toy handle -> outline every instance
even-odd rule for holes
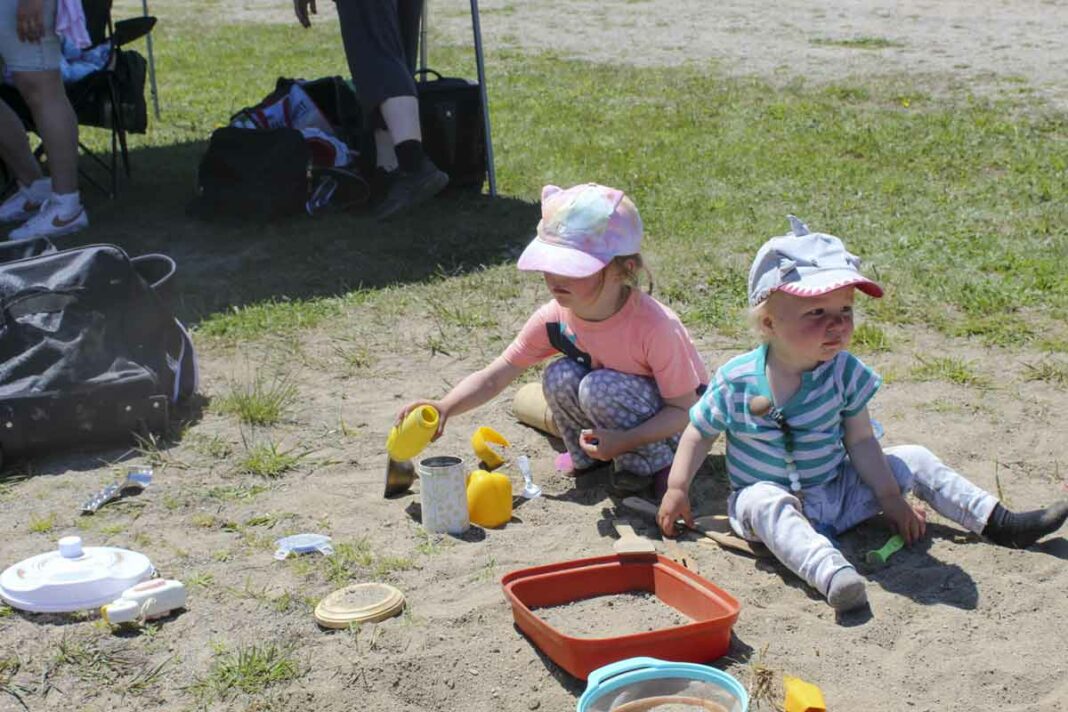
[[[590,689],[612,678],[622,674],[645,668],[657,668],[664,665],[664,661],[648,657],[634,657],[606,665],[595,670],[589,674],[587,688]]]

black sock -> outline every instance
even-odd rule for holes
[[[993,542],[1002,546],[1021,549],[1029,547],[1042,537],[1059,529],[1068,518],[1068,499],[1043,509],[1018,513],[1010,512],[998,502],[981,534]]]
[[[395,145],[395,152],[398,160],[399,168],[406,173],[413,173],[417,172],[422,162],[424,155],[422,143],[416,140],[406,140]]]

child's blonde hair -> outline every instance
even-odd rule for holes
[[[609,267],[614,268],[627,286],[633,289],[639,289],[641,285],[641,274],[644,272],[648,279],[648,286],[647,293],[652,295],[654,286],[654,280],[651,271],[645,263],[640,252],[635,254],[615,256],[609,263]]]

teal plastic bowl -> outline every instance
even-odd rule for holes
[[[686,704],[697,709],[706,709],[710,712],[748,712],[749,701],[747,692],[738,680],[723,671],[704,665],[666,661],[647,657],[635,657],[613,663],[594,670],[588,677],[588,687],[578,701],[577,712],[654,712],[658,706],[679,705]]]

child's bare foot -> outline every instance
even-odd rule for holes
[[[1043,537],[1059,529],[1068,518],[1068,499],[1043,509],[1018,513],[1011,512],[998,503],[982,532],[983,536],[995,543],[1005,547],[1023,549],[1029,547]]]
[[[847,567],[838,570],[832,577],[828,591],[827,599],[832,608],[838,611],[849,611],[867,604],[866,585],[865,579],[859,575],[853,567]]]

